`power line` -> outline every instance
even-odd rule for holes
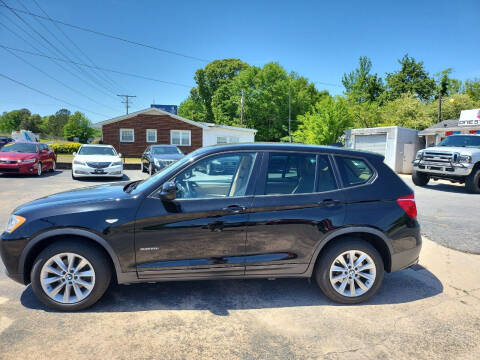
[[[0,24],[13,34],[25,42],[33,48],[39,52],[39,56],[47,57],[51,59],[53,63],[68,73],[86,84],[90,87],[93,85],[85,79],[81,77],[67,68],[63,65],[56,61],[60,61],[69,62],[62,59],[57,59],[46,55],[34,45],[32,43],[16,32],[2,23],[0,21]],[[4,14],[0,13],[0,15],[4,16],[18,28],[22,31],[31,36],[27,31]],[[96,88],[94,89],[108,96],[111,95],[105,92],[101,89]],[[16,50],[11,48],[10,50]],[[43,44],[41,45],[46,47]]]
[[[44,92],[40,90],[34,88],[24,83],[14,79],[4,74],[0,73],[0,77],[2,77],[11,81],[17,84],[48,97],[71,106],[85,111],[94,114],[104,117],[108,117],[107,115],[101,114],[79,106],[66,101]]]
[[[98,35],[116,40],[125,42],[130,44],[147,48],[168,54],[182,57],[203,62],[210,62],[210,60],[184,54],[166,49],[161,48],[151,45],[142,43],[135,41],[122,38],[118,36],[113,35],[90,29],[75,25],[64,22],[56,19],[44,17],[44,16],[27,11],[22,10],[15,8],[10,7],[4,3],[4,5],[0,5],[16,11],[21,12],[27,14],[31,16],[58,23],[59,24],[79,30],[92,33]]]
[[[58,31],[62,33],[65,38],[76,48],[78,52],[82,55],[94,66],[96,66],[96,65],[92,59],[68,36],[57,23],[52,20],[52,19],[44,9],[40,6],[36,0],[32,0],[36,5],[42,12],[51,22],[57,29]],[[98,72],[102,74],[105,79],[115,85],[119,85],[116,82],[103,71]]]
[[[0,0],[1,3],[3,3],[5,7],[6,7],[31,30],[38,36],[48,44],[58,53],[65,58],[70,60],[67,55],[66,55],[59,49],[49,40],[33,27],[27,22],[19,15],[17,13],[14,9],[8,6],[4,1],[5,0]],[[94,78],[92,78],[92,82],[108,91],[113,94],[115,93],[111,90],[107,88],[102,84],[98,82],[99,81]],[[92,75],[86,73],[83,69],[77,66],[78,70],[83,73],[87,76],[91,76]],[[36,20],[48,31],[49,31],[37,18]]]
[[[59,83],[70,90],[78,94],[99,105],[103,106],[112,110],[117,111],[114,108],[107,105],[101,103],[92,98],[87,95],[84,94],[60,80],[59,80],[52,76],[48,73],[42,70],[42,69],[31,63],[27,60],[16,54],[14,52],[7,48],[3,47],[3,49],[11,54],[29,65],[46,76],[50,78]]]
[[[325,82],[316,81],[312,83],[315,84],[320,84],[329,86],[342,87],[342,85],[338,84],[329,83]]]
[[[30,55],[42,57],[51,59],[56,61],[69,62],[75,63],[76,65],[94,68],[105,71],[119,74],[143,79],[162,83],[170,85],[173,85],[187,88],[191,88],[192,86],[180,83],[162,80],[150,77],[137,74],[129,73],[112,69],[102,67],[87,65],[89,64],[79,63],[75,62],[50,56],[39,53],[37,53],[26,50],[15,48],[10,47],[0,44],[0,47],[8,49],[19,52],[25,53]]]

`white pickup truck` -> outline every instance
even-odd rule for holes
[[[443,140],[438,146],[425,149],[417,152],[413,167],[412,179],[415,185],[420,186],[424,186],[431,180],[445,179],[455,183],[465,183],[466,190],[471,193],[480,193],[480,135],[452,135]]]

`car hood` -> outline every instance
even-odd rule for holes
[[[47,207],[57,207],[83,203],[91,204],[98,203],[105,201],[119,201],[126,198],[132,197],[132,195],[123,191],[124,187],[129,182],[118,182],[110,184],[105,184],[62,192],[47,196],[41,198],[22,205],[15,209],[14,213],[19,214],[31,210],[36,210]]]
[[[111,162],[120,160],[121,159],[117,156],[109,155],[76,155],[73,160],[78,160],[84,162]]]
[[[32,153],[14,152],[0,152],[0,160],[20,160],[32,158],[36,156],[38,154],[36,153]]]
[[[424,150],[425,151],[445,152],[449,152],[452,153],[457,152],[461,154],[471,154],[475,152],[476,153],[480,152],[480,149],[475,148],[457,147],[437,146],[435,147],[431,147]]]
[[[153,155],[151,156],[155,159],[164,160],[178,160],[180,159],[185,155],[181,154],[159,154],[157,155]]]

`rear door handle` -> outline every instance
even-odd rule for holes
[[[328,207],[334,206],[340,204],[340,201],[338,200],[330,199],[326,199],[318,203],[319,205],[324,206],[330,206]]]
[[[231,205],[229,206],[224,208],[221,210],[228,211],[235,214],[245,212],[246,208],[246,207],[238,205]]]

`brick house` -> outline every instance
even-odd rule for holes
[[[106,120],[93,126],[102,128],[102,140],[104,144],[113,145],[118,152],[126,156],[140,156],[149,145],[160,144],[171,144],[176,145],[185,153],[193,151],[203,146],[225,143],[254,142],[256,130],[194,121],[167,112],[154,107]]]

